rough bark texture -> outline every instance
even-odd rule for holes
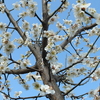
[[[48,98],[51,100],[64,100],[64,98],[62,94],[57,85],[53,75],[52,74],[51,72],[49,76],[48,72],[49,74],[49,70],[48,65],[47,66],[46,65],[44,69],[42,73],[41,71],[41,76],[44,83],[45,84],[49,85],[50,86],[55,90],[55,94],[51,95],[48,95]],[[51,78],[51,79],[50,80],[50,78]]]
[[[45,85],[46,84],[50,86],[55,90],[55,94],[51,95],[51,94],[47,96],[50,100],[64,100],[64,97],[63,97],[61,92],[58,86],[57,85],[52,73],[51,74],[50,65],[45,58],[46,56],[46,51],[43,49],[46,47],[48,40],[47,42],[47,38],[44,37],[42,43],[42,49],[43,47],[42,55],[44,63],[44,66],[43,71],[40,72],[40,74]],[[43,16],[43,31],[46,30],[48,30],[48,26],[49,28],[48,23],[48,18],[49,18],[47,9],[47,5],[46,0],[42,0],[42,10],[43,14],[42,12]]]

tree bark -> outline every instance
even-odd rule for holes
[[[48,62],[45,58],[47,53],[46,52],[44,49],[47,45],[48,41],[48,39],[44,37],[43,36],[42,44],[42,48],[43,48],[42,52],[42,56],[44,63],[44,67],[42,71],[40,73],[41,76],[44,84],[46,84],[50,86],[55,90],[55,94],[51,95],[53,94],[49,94],[47,97],[51,100],[64,100],[64,97],[61,92],[58,86],[57,85],[56,80],[55,80],[50,68],[50,64]],[[47,31],[49,26],[48,23],[49,17],[47,9],[47,1],[46,0],[42,0],[42,8],[43,22],[43,31]]]

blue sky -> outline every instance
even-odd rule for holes
[[[11,80],[10,84],[11,83],[12,90],[11,94],[12,96],[14,95],[14,91],[22,91],[24,92],[20,95],[24,97],[25,96],[30,96],[35,95],[33,96],[37,95],[37,92],[33,90],[33,87],[30,87],[32,88],[28,91],[27,91],[24,89],[23,89],[21,85],[18,85],[18,81],[13,79],[13,78],[12,74],[9,78],[9,80]],[[100,81],[96,82],[92,82],[92,79],[90,82],[83,87],[82,86],[77,88],[76,90],[75,88],[75,92],[77,95],[83,93],[88,92],[88,90],[95,89],[99,86]],[[86,0],[87,3],[91,3],[91,6],[89,7],[92,7],[96,9],[99,14],[100,12],[100,1],[98,0]],[[17,59],[21,56],[19,55],[20,53],[25,54],[25,50],[26,51],[29,49],[27,48],[23,48],[21,49],[20,49],[14,53],[16,55],[12,56],[15,58],[13,59],[19,60]],[[59,57],[59,62],[63,63],[63,64],[65,63],[65,59],[67,54],[65,51],[64,53],[62,53],[58,55]],[[60,16],[59,21],[63,22],[62,21],[62,19],[65,19],[68,14],[69,10],[70,10],[71,6],[68,7],[70,8],[65,12],[60,14],[59,13],[59,18]],[[12,9],[12,3],[17,2],[15,1],[20,1],[18,0],[5,0],[6,3],[8,8],[11,9]],[[38,2],[38,8],[37,13],[40,17],[41,15],[41,0],[33,0],[37,2]],[[8,20],[5,14],[4,15],[0,14],[0,22],[8,23]],[[57,8],[59,4],[58,1],[60,0],[55,0],[52,4],[52,6],[51,11],[52,11]],[[38,21],[35,17],[34,19],[29,17],[25,19],[31,22],[29,23],[38,23]],[[17,14],[22,11],[13,11],[15,12],[12,12],[13,17],[16,19],[17,19]],[[72,13],[74,12],[71,12],[69,18],[70,20],[71,18],[74,22],[75,20]],[[70,4],[71,5],[74,4],[76,4],[76,0],[69,0]],[[19,34],[18,36],[16,32],[12,37],[11,39],[19,37]],[[55,27],[54,29],[52,24],[50,27],[51,30],[55,30]],[[35,60],[32,56],[31,59],[33,60],[32,64],[34,64]],[[39,99],[37,100],[46,100],[48,99],[41,98]],[[88,97],[86,100],[92,100],[92,98],[89,99]],[[99,51],[96,55],[99,55],[100,53]],[[27,82],[32,85],[32,81],[31,82]],[[100,46],[99,41],[97,45]],[[0,94],[0,99],[2,99],[2,97]],[[94,38],[95,37],[91,38],[94,39]],[[24,74],[23,77],[25,77]],[[22,9],[23,12],[24,10]],[[33,99],[28,99],[31,100]]]

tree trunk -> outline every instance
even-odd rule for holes
[[[54,77],[49,68],[51,66],[48,66],[50,65],[45,66],[43,70],[40,74],[45,85],[46,84],[50,86],[55,90],[55,94],[51,95],[50,93],[48,96],[48,98],[51,100],[64,100],[64,97],[61,92],[59,88],[56,83],[56,79],[55,81]]]

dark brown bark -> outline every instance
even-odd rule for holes
[[[42,0],[42,11],[43,21],[42,25],[43,27],[43,31],[45,30],[46,32],[48,29],[48,25],[49,27],[48,22],[48,18],[47,5],[46,0]],[[47,38],[45,37],[43,37],[42,42],[42,57],[44,62],[48,62],[47,61],[45,58],[47,53],[46,52],[44,49],[46,47],[47,43]],[[45,33],[41,33],[43,34]]]
[[[47,97],[51,100],[64,100],[64,99],[63,95],[62,95],[60,90],[56,83],[56,79],[55,81],[53,74],[51,72],[50,65],[46,59],[45,58],[47,53],[46,52],[44,49],[46,47],[48,40],[47,42],[47,38],[43,37],[42,46],[43,47],[42,56],[44,62],[44,66],[43,71],[42,70],[40,74],[42,78],[44,84],[46,84],[50,86],[55,90],[55,94],[51,95],[50,93]],[[48,18],[47,4],[46,0],[42,0],[42,7],[43,21],[43,31],[48,30],[49,25],[48,24],[48,20],[49,16]]]

